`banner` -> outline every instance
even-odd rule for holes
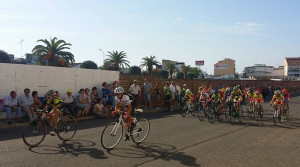
[[[204,65],[204,61],[202,60],[200,61],[195,61],[195,65],[197,66]]]
[[[229,65],[227,64],[215,64],[215,69],[219,70],[223,69],[221,70],[225,69],[228,69]]]

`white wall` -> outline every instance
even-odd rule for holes
[[[31,93],[34,90],[38,91],[39,96],[43,96],[47,91],[51,89],[58,90],[62,96],[65,93],[67,89],[71,89],[75,95],[78,92],[80,88],[89,88],[91,92],[92,87],[96,86],[100,91],[102,87],[102,82],[110,83],[116,80],[119,81],[119,72],[113,71],[97,70],[81,69],[67,68],[53,67],[32,65],[14,64],[8,64],[0,63],[0,98],[4,98],[12,90],[16,91],[18,95],[23,93],[24,88],[28,88],[31,89]]]

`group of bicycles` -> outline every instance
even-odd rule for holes
[[[148,119],[144,118],[139,118],[133,117],[133,126],[128,130],[124,127],[126,118],[125,117],[125,113],[120,110],[118,119],[107,124],[101,134],[101,143],[104,148],[108,150],[112,149],[117,146],[119,142],[120,142],[125,131],[126,135],[130,136],[134,143],[139,144],[143,142],[147,137],[149,133],[150,129],[150,123]],[[22,134],[24,143],[30,147],[35,147],[41,144],[48,132],[48,126],[52,130],[54,130],[52,123],[47,119],[46,115],[47,111],[43,110],[36,110],[36,118],[32,120],[23,128],[23,132]],[[62,112],[57,120],[57,129],[55,131],[58,137],[64,142],[72,139],[75,135],[77,131],[77,126],[78,124],[76,118],[71,115]],[[136,112],[142,112],[142,110],[136,110]]]
[[[240,105],[239,110],[236,104],[238,102],[230,101],[224,101],[222,105],[221,106],[220,110],[218,110],[218,102],[214,101],[208,102],[202,101],[198,101],[194,104],[190,104],[187,100],[183,98],[180,106],[180,110],[179,110],[182,117],[184,117],[190,114],[193,116],[198,116],[199,120],[203,121],[206,117],[210,123],[214,123],[216,119],[217,120],[221,121],[220,122],[224,121],[228,121],[232,124],[236,123],[237,121],[241,123],[243,118],[248,117],[249,119],[256,120],[256,121],[263,120],[263,114],[260,109],[261,105],[260,103],[256,103],[249,100],[245,100],[244,104],[246,104],[244,106]],[[275,126],[280,122],[281,122],[280,109],[280,105],[276,105],[273,114],[273,122]],[[284,114],[287,117],[289,114],[289,109],[288,105],[285,104],[283,108]],[[247,108],[245,113],[243,107]]]

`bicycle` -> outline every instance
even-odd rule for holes
[[[284,110],[284,115],[287,116],[289,116],[289,112],[290,114],[289,109],[289,107],[286,102],[284,105],[283,112]]]
[[[247,101],[246,99],[246,106],[247,114],[250,119],[253,118],[255,119],[254,110],[254,102],[248,99]]]
[[[206,102],[204,101],[199,101],[199,102],[198,106],[199,104],[198,112],[198,119],[201,121],[203,121],[205,116],[207,115],[205,105]]]
[[[240,110],[238,113],[237,109],[236,104],[239,102],[230,102],[231,104],[231,109],[229,113],[230,118],[230,122],[233,124],[235,121],[235,119],[239,119],[238,120],[241,124],[242,120],[242,117],[243,109],[240,105]],[[239,114],[240,111],[241,114]]]
[[[183,104],[184,104],[180,110],[180,113],[182,117],[184,117],[190,113],[191,113],[192,116],[195,116],[196,112],[196,108],[195,105],[191,104],[188,103],[190,102],[186,99],[183,99]]]
[[[47,125],[50,125],[51,129],[54,130],[52,123],[48,122],[48,121],[45,115],[47,112],[44,110],[36,110],[37,118],[34,119],[29,122],[23,129],[22,137],[25,144],[30,147],[35,147],[42,143],[43,139],[44,140],[47,133]],[[73,116],[69,115],[65,115],[61,113],[57,120],[57,129],[56,133],[59,138],[63,141],[67,141],[72,139],[76,133],[77,129],[77,121]],[[65,135],[68,134],[70,135]]]
[[[210,123],[214,123],[214,122],[216,118],[220,120],[218,121],[221,121],[222,110],[221,111],[221,112],[218,111],[217,102],[213,102],[215,101],[209,103],[209,105],[207,115],[208,120]]]
[[[117,146],[122,138],[124,129],[125,123],[126,118],[124,117],[126,113],[122,111],[120,111],[120,115],[118,120],[110,122],[110,123],[106,125],[101,135],[101,143],[104,149],[110,150]],[[138,118],[133,118],[133,123],[128,131],[126,128],[126,135],[130,136],[133,142],[137,144],[141,143],[146,139],[149,134],[150,128],[150,123],[148,119],[144,118],[136,119]],[[143,111],[137,110],[135,111],[139,112]]]
[[[253,115],[254,120],[258,121],[259,117],[261,120],[263,117],[263,113],[262,115],[260,108],[261,110],[261,105],[260,107],[261,104],[257,102],[255,104],[254,102]]]
[[[273,115],[273,120],[274,126],[277,126],[278,122],[282,123],[282,121],[280,111],[280,107],[282,107],[278,104],[274,104],[276,105],[275,108]]]

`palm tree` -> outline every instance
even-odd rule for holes
[[[187,78],[187,73],[191,70],[191,66],[189,64],[188,66],[184,65],[182,67],[182,71],[184,74],[184,78]]]
[[[202,77],[202,70],[201,69],[197,67],[193,67],[193,69],[192,67],[190,71],[194,73],[196,77],[199,77],[199,75],[201,79]]]
[[[139,66],[142,68],[146,66],[147,70],[150,75],[152,74],[153,66],[158,66],[159,64],[160,63],[156,60],[156,56],[149,56],[151,57],[145,56],[147,57],[143,58],[143,61],[141,65]]]
[[[57,40],[56,36],[55,38],[54,38],[49,41],[46,39],[41,39],[36,42],[41,42],[45,44],[47,46],[41,45],[36,45],[32,50],[32,56],[37,56],[37,64],[53,66],[68,66],[69,63],[73,63],[75,62],[73,54],[63,50],[69,49],[71,48],[68,47],[72,45],[69,43],[67,43],[63,40]]]
[[[114,51],[112,52],[107,52],[110,54],[106,56],[110,57],[104,61],[106,62],[104,63],[114,64],[112,65],[116,66],[116,67],[119,72],[121,66],[123,68],[125,67],[123,66],[130,67],[129,63],[131,63],[125,59],[127,58],[125,51],[124,53],[124,51],[118,52],[119,51]]]
[[[166,64],[166,68],[169,72],[171,78],[172,80],[172,77],[173,73],[179,71],[177,67],[176,68],[176,63],[174,62],[169,62]]]

